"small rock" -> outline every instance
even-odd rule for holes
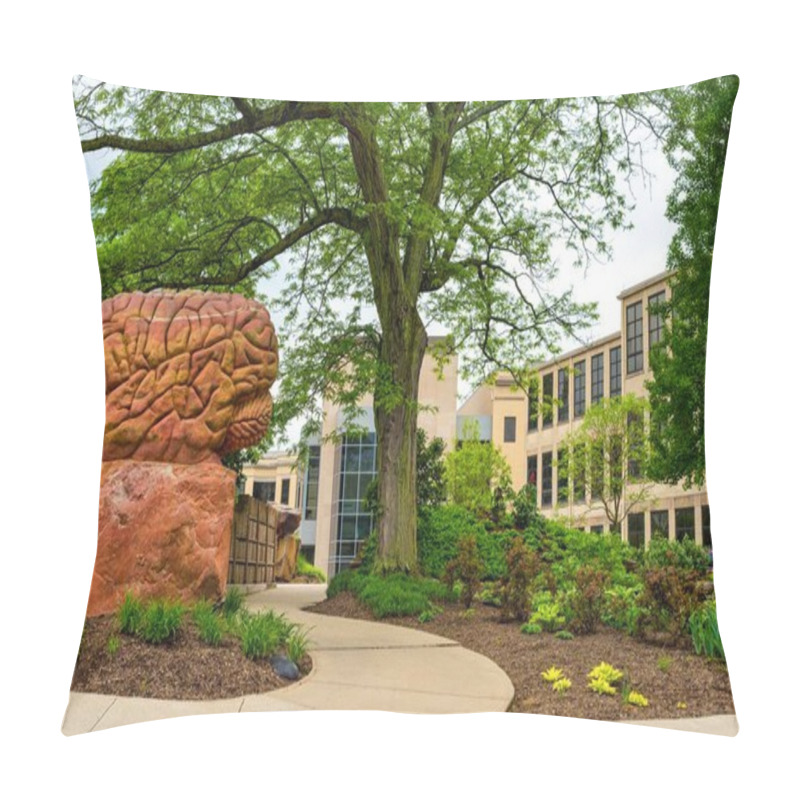
[[[296,664],[292,661],[284,656],[279,655],[271,657],[270,663],[280,677],[290,680],[297,680],[301,674]]]

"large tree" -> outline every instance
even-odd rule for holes
[[[653,448],[650,466],[652,477],[662,482],[701,486],[705,481],[704,397],[707,332],[712,259],[720,194],[733,105],[738,87],[738,77],[730,76],[693,85],[684,91],[667,92],[665,96],[673,124],[665,141],[665,152],[678,177],[668,200],[667,217],[679,227],[669,247],[667,267],[675,272],[671,282],[672,296],[662,309],[666,322],[663,340],[649,355],[654,379],[648,384],[652,418],[651,427]]]
[[[642,131],[654,127],[635,97],[513,102],[352,103],[286,102],[176,94],[117,87],[76,79],[75,96],[84,153],[110,148],[118,153],[92,187],[93,213],[104,294],[161,287],[194,287],[257,292],[258,279],[270,279],[266,305],[281,312],[281,379],[273,423],[278,430],[290,419],[307,413],[310,424],[319,424],[318,398],[325,395],[354,416],[359,397],[372,392],[378,446],[379,568],[412,570],[416,564],[416,428],[420,370],[432,319],[451,332],[438,354],[460,353],[462,364],[477,380],[496,369],[521,366],[585,324],[592,309],[548,288],[557,268],[550,250],[555,243],[573,254],[577,265],[608,254],[608,232],[624,225],[628,202],[618,183],[636,172]]]

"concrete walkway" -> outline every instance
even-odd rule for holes
[[[442,637],[393,625],[312,614],[301,609],[325,598],[325,585],[281,585],[276,588],[248,595],[246,602],[250,610],[273,609],[308,629],[313,668],[305,678],[284,688],[265,694],[210,701],[177,701],[113,696],[72,692],[62,728],[65,736],[132,723],[195,714],[301,710],[382,710],[415,713],[463,713],[481,711],[506,711],[515,693],[507,675],[491,660]]]
[[[507,675],[493,662],[451,640],[439,636],[393,625],[314,614],[301,609],[325,598],[325,585],[283,585],[247,596],[246,603],[251,610],[271,609],[304,626],[309,633],[313,670],[300,681],[271,693],[211,701],[174,701],[72,692],[62,728],[66,736],[138,722],[197,714],[260,711],[325,710],[381,710],[414,713],[462,713],[482,711],[507,711],[515,691]],[[738,722],[733,714],[709,717],[657,720],[625,723],[730,736],[738,733]]]

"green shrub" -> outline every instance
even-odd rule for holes
[[[134,597],[132,593],[127,592],[117,611],[117,618],[120,632],[131,635],[136,635],[140,626],[143,613],[143,605],[141,601]]]
[[[440,583],[431,579],[419,578],[403,574],[392,574],[385,576],[367,576],[354,594],[369,607],[373,614],[378,618],[390,616],[416,616],[429,609],[432,601],[452,599],[452,593]]]
[[[222,608],[223,614],[227,617],[231,617],[237,613],[243,606],[245,597],[243,590],[236,586],[229,586],[223,600]]]
[[[251,659],[261,659],[270,657],[286,644],[294,630],[294,626],[287,622],[282,615],[277,615],[272,610],[255,614],[242,614],[240,633],[242,649],[245,656]]]
[[[327,580],[325,573],[320,569],[311,564],[302,554],[298,554],[296,567],[298,575],[313,579],[320,583],[325,583]]]
[[[537,488],[535,484],[525,484],[514,496],[512,503],[514,527],[519,531],[523,531],[532,528],[540,531],[544,529],[544,518],[539,514],[536,502],[537,492]]]
[[[609,582],[609,575],[600,569],[589,566],[582,566],[577,570],[575,579],[576,589],[570,596],[570,607],[571,627],[574,631],[585,634],[593,633],[601,619],[605,598],[604,594]]]
[[[174,640],[181,627],[185,609],[179,602],[161,599],[150,602],[145,606],[138,631],[138,635],[146,642],[157,644]]]
[[[689,628],[695,652],[713,658],[725,661],[725,657],[717,619],[716,604],[713,600],[702,605],[691,614],[689,620]]]
[[[340,572],[329,581],[326,594],[328,598],[332,598],[344,591],[349,592],[357,596],[367,581],[369,577],[363,570],[347,569]]]
[[[679,569],[673,565],[651,569],[646,569],[643,574],[644,588],[637,600],[641,612],[637,620],[638,630],[643,631],[662,631],[668,633],[674,640],[686,631],[691,614],[699,605],[697,593],[698,573],[691,570]]]
[[[374,565],[377,556],[378,548],[378,541],[377,532],[373,530],[368,536],[360,545],[358,551],[358,557],[360,561],[359,568],[364,572],[370,572]]]
[[[674,567],[680,570],[695,571],[702,575],[710,569],[711,563],[709,552],[706,548],[700,547],[693,541],[689,539],[670,541],[660,536],[652,539],[648,548],[642,554],[642,563],[645,570],[670,567]]]
[[[482,565],[478,553],[476,536],[470,535],[462,538],[458,544],[458,550],[456,558],[449,562],[445,570],[445,582],[451,592],[457,579],[461,584],[460,601],[466,608],[470,608],[474,597],[480,589],[480,580],[482,571]]]
[[[428,622],[432,620],[442,613],[443,609],[441,606],[431,604],[427,609],[420,613],[418,618],[419,622],[424,623]]]
[[[192,613],[192,617],[201,639],[208,644],[216,646],[221,642],[222,636],[222,622],[220,618],[214,611],[210,602],[206,601],[200,601],[194,607]]]
[[[642,613],[642,608],[636,603],[642,587],[613,587],[606,589],[602,616],[602,620],[604,624],[631,635],[637,631],[639,617]]]
[[[551,632],[555,632],[560,629],[565,625],[566,619],[560,604],[556,601],[551,600],[536,606],[528,622],[541,626],[544,631]]]
[[[554,637],[561,640],[572,640],[574,637],[572,633],[566,630],[561,630],[554,633]]]
[[[505,619],[525,620],[529,617],[531,608],[530,597],[531,588],[538,571],[538,559],[536,555],[525,543],[521,536],[515,536],[511,543],[506,556],[506,574],[501,583],[500,593],[502,613]]]
[[[308,633],[295,627],[286,640],[286,647],[287,657],[297,665],[303,659],[307,652],[309,644]]]
[[[525,634],[534,635],[541,634],[543,629],[540,624],[529,621],[525,623],[520,627],[520,631]]]

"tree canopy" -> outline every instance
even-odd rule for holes
[[[319,426],[319,397],[328,397],[354,419],[359,397],[372,393],[378,443],[379,565],[406,569],[415,566],[416,423],[419,374],[431,320],[451,332],[438,355],[458,353],[463,370],[477,381],[499,368],[511,371],[525,387],[524,365],[589,322],[593,308],[549,287],[558,267],[552,253],[556,243],[580,265],[609,254],[608,233],[625,225],[629,202],[622,182],[638,172],[641,138],[662,124],[643,96],[504,102],[352,103],[285,102],[179,94],[110,86],[78,78],[74,87],[84,153],[110,148],[119,152],[92,187],[93,215],[104,296],[126,290],[189,286],[264,295],[267,307],[281,313],[281,382],[273,416],[274,434],[297,416],[306,415],[310,426]]]
[[[609,522],[611,530],[619,531],[624,520],[631,511],[642,508],[648,499],[652,484],[647,481],[649,449],[645,426],[648,404],[647,398],[629,394],[616,397],[606,398],[588,408],[580,426],[565,438],[558,462],[559,476],[567,475],[577,502],[586,501],[589,508],[602,508]]]
[[[648,385],[652,411],[652,455],[650,468],[653,478],[662,482],[701,486],[705,481],[705,368],[712,258],[723,173],[733,105],[738,87],[738,77],[730,76],[693,85],[684,91],[665,93],[673,123],[664,143],[668,159],[678,176],[668,200],[667,217],[679,227],[670,245],[667,266],[674,271],[671,299],[664,304],[666,323],[662,342],[649,354],[654,379]]]

